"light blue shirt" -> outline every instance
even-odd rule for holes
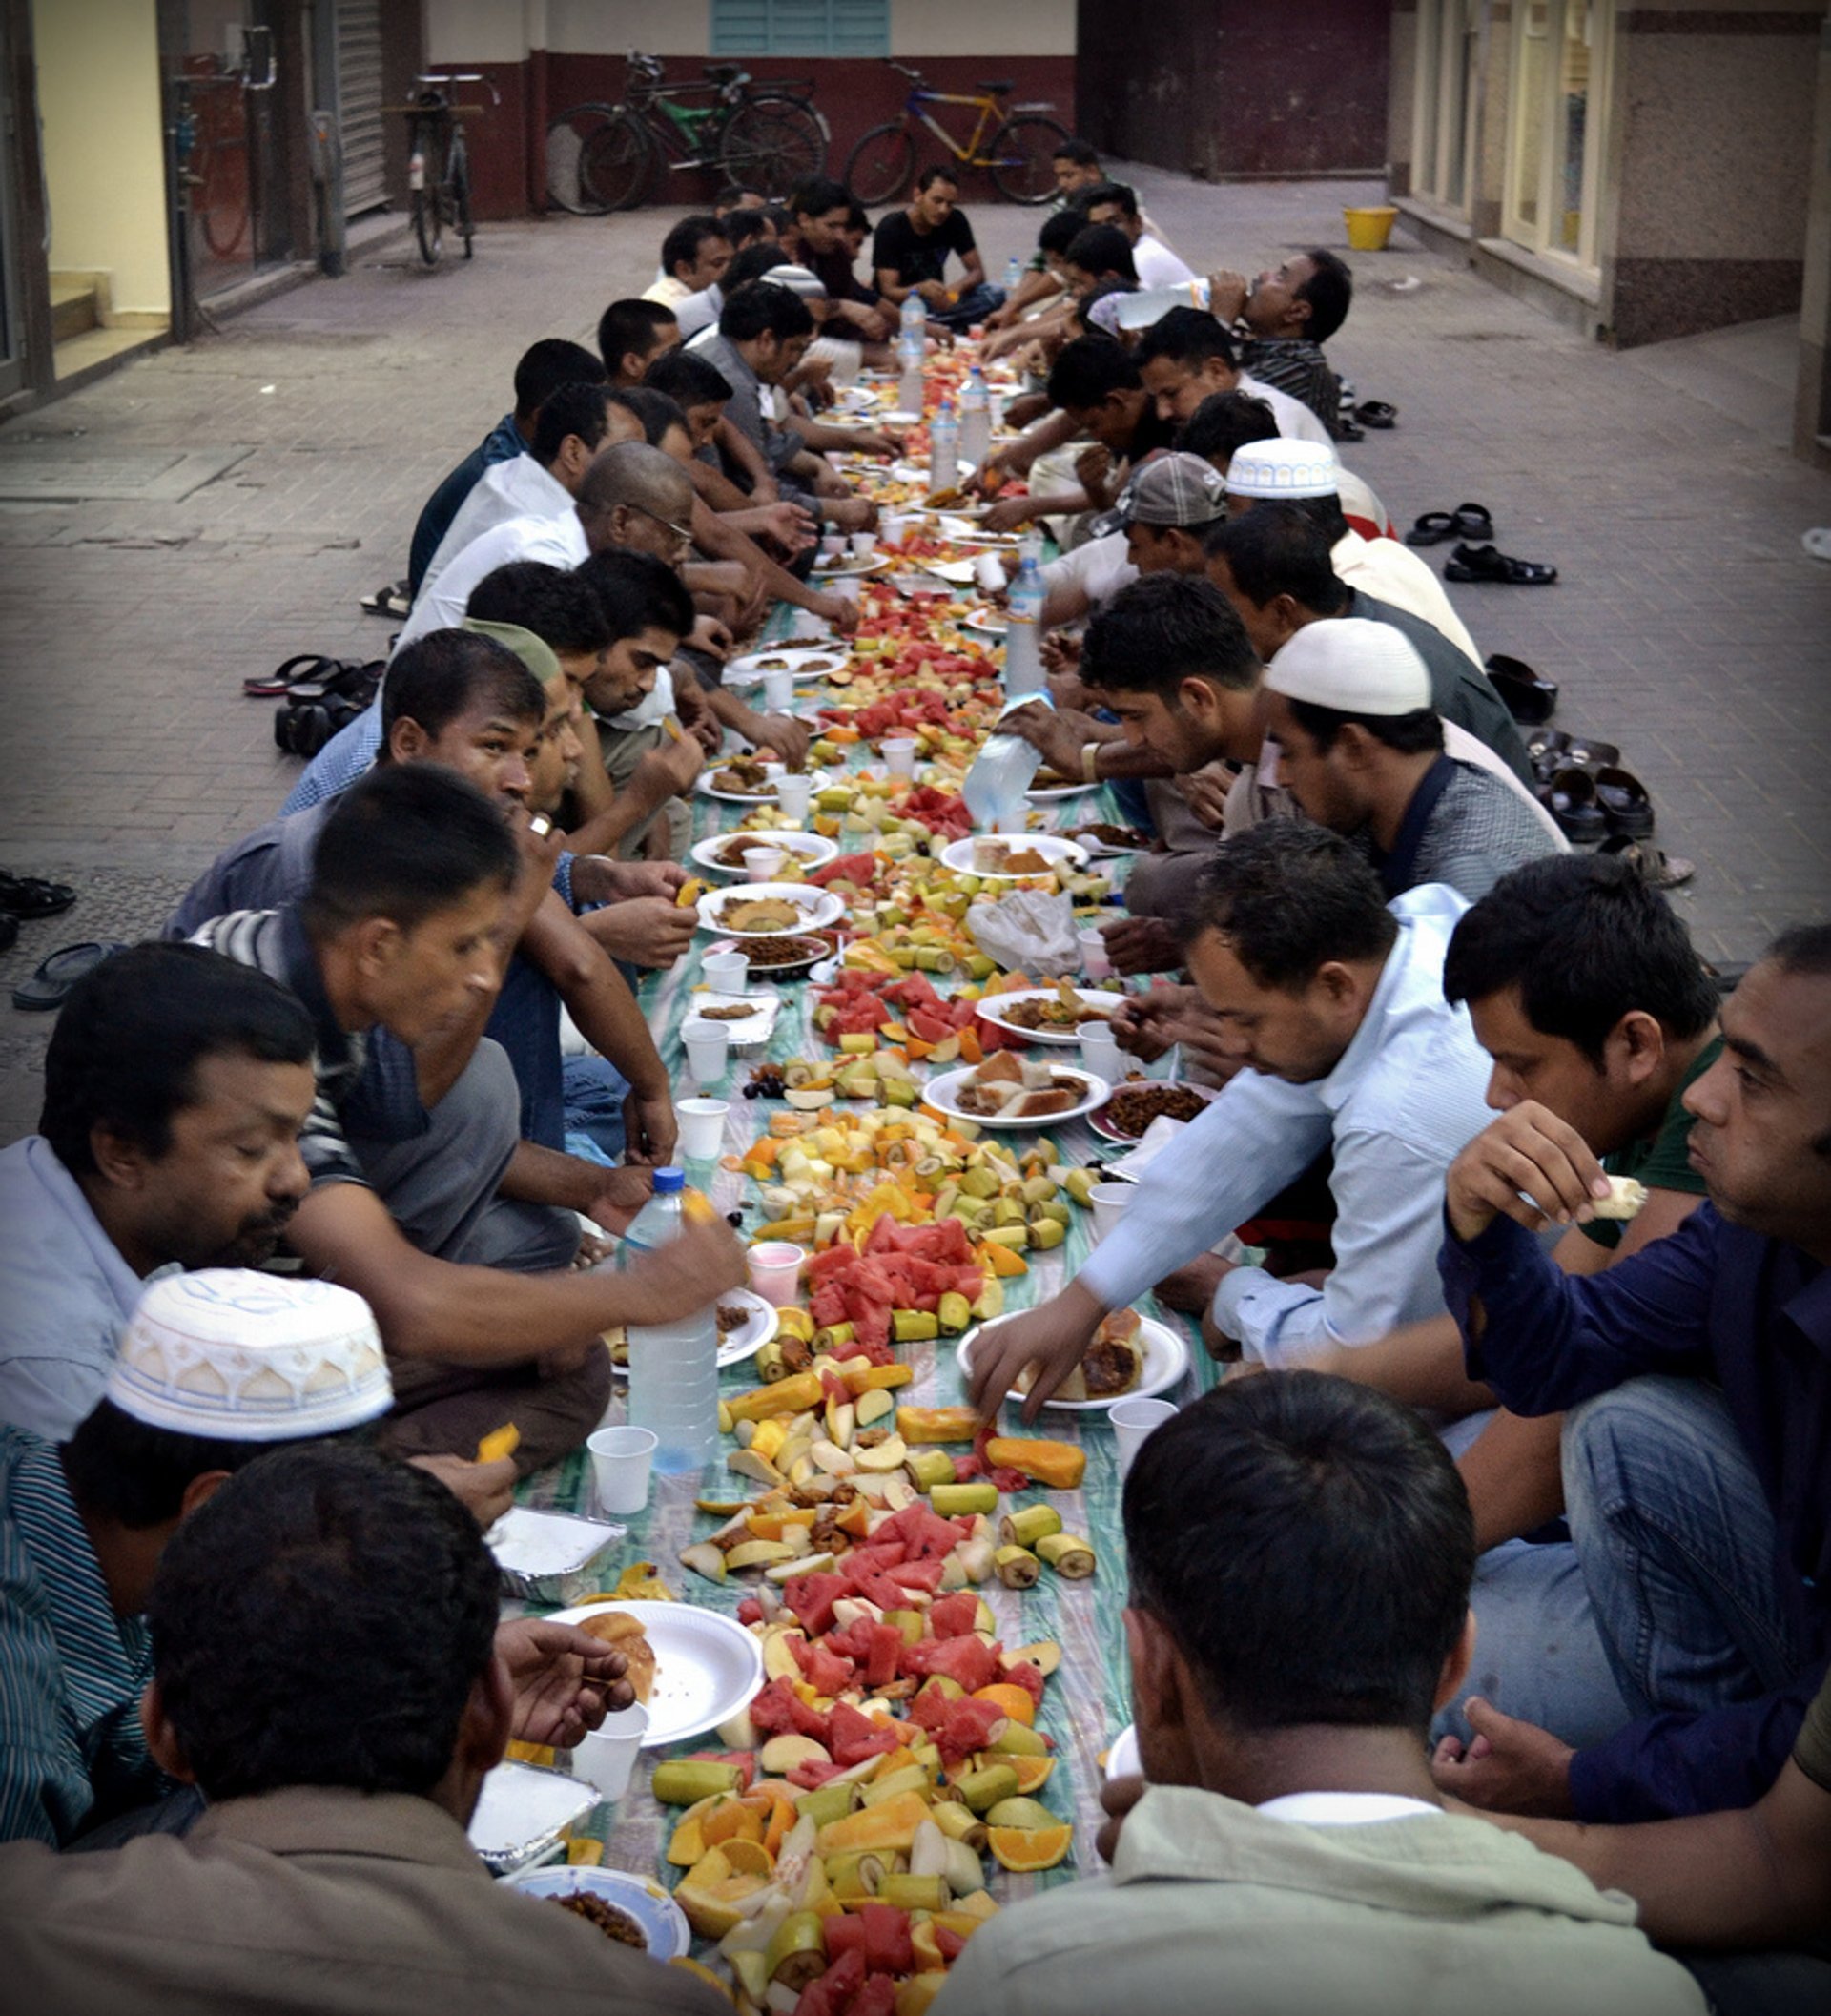
[[[53,1442],[66,1441],[101,1398],[115,1354],[119,1333],[146,1286],[119,1253],[93,1211],[82,1190],[44,1138],[32,1134],[0,1152],[0,1422],[31,1430]]]
[[[1248,1219],[1332,1146],[1335,1265],[1322,1289],[1277,1280],[1259,1267],[1233,1268],[1215,1294],[1214,1320],[1252,1359],[1282,1365],[1318,1346],[1365,1344],[1445,1309],[1437,1265],[1447,1165],[1492,1116],[1484,1102],[1491,1063],[1476,1042],[1466,1009],[1444,1001],[1441,972],[1450,933],[1468,905],[1452,890],[1430,884],[1403,894],[1389,906],[1400,928],[1360,1027],[1334,1070],[1316,1081],[1297,1084],[1245,1070],[1148,1167],[1132,1204],[1081,1267],[1078,1280],[1110,1307],[1125,1306]]]

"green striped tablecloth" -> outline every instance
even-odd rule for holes
[[[986,1858],[990,1889],[1002,1902],[1098,1866],[1100,1757],[1129,1719],[1129,1682],[1121,1616],[1127,1590],[1114,1443],[1102,1413],[1051,1409],[1033,1430],[1008,1420],[1012,1430],[1082,1442],[1089,1452],[1083,1486],[1076,1493],[1032,1491],[1002,1501],[1001,1511],[1046,1498],[1098,1551],[1099,1570],[1092,1581],[1065,1583],[1046,1569],[1036,1587],[1018,1594],[989,1581],[977,1592],[992,1605],[1006,1646],[1055,1637],[1064,1649],[1060,1669],[1048,1684],[1038,1726],[1055,1740],[1060,1762],[1041,1798],[1077,1828],[1071,1861],[1042,1876],[1008,1876]],[[747,1576],[716,1589],[679,1565],[679,1551],[720,1522],[694,1510],[697,1477],[658,1478],[648,1512],[628,1522],[628,1536],[606,1583],[627,1563],[648,1559],[688,1602],[732,1612],[751,1587]],[[829,1056],[809,1019],[813,989],[802,980],[780,985],[783,1006],[768,1049],[733,1057],[725,1078],[702,1089],[731,1101],[722,1153],[738,1154],[766,1124],[773,1104],[740,1096],[752,1064],[764,1058]],[[618,1809],[599,1808],[583,1830],[604,1839],[606,1863],[673,1881],[660,1860],[671,1821],[648,1796],[647,1772],[641,1770]],[[641,998],[680,1097],[694,1093],[679,1036],[710,936],[702,934],[692,953],[669,973],[645,981]],[[1051,1295],[1071,1278],[1091,1245],[1092,1213],[1078,1210],[1062,1247],[1029,1257],[1029,1274],[1005,1281],[1006,1309],[1023,1308]],[[953,1339],[900,1347],[916,1376],[895,1397],[915,1405],[958,1405],[965,1396]],[[530,1481],[523,1494],[529,1503],[592,1512],[589,1463],[583,1451]],[[748,1200],[751,1224],[760,1221],[753,1183],[712,1162],[687,1163],[688,1177],[726,1211]],[[1189,1345],[1191,1370],[1167,1397],[1183,1403],[1213,1385],[1219,1375],[1193,1325],[1151,1303],[1143,1310],[1178,1329]],[[1049,1130],[1071,1167],[1118,1152],[1082,1120]],[[1104,791],[1043,808],[1051,828],[1119,816]],[[694,839],[735,829],[746,808],[695,795]],[[753,1496],[755,1484],[714,1468],[704,1482],[709,1495]],[[722,1374],[722,1390],[730,1395],[755,1384],[749,1366],[740,1364]],[[796,707],[811,711],[826,689],[814,689]],[[716,1742],[710,1737],[681,1747],[683,1754]],[[792,629],[779,619],[771,627],[778,638]],[[621,1397],[609,1419],[622,1418]],[[869,756],[860,745],[854,766]]]

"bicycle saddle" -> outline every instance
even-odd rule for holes
[[[977,85],[978,90],[996,95],[1005,95],[1016,88],[1013,80],[990,81],[980,80]]]
[[[707,64],[706,69],[707,75],[714,80],[725,82],[740,77],[744,73],[739,66],[732,64]]]

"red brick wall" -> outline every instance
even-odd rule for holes
[[[623,56],[545,52],[515,65],[453,61],[447,68],[481,71],[495,82],[504,103],[469,124],[474,200],[480,218],[506,218],[539,206],[543,185],[543,135],[551,117],[585,100],[619,101],[627,71]],[[815,79],[814,99],[832,130],[829,172],[836,175],[864,131],[898,113],[908,88],[905,80],[879,61],[755,58],[745,63],[753,77],[782,76]],[[923,59],[918,66],[935,89],[973,93],[980,79],[1014,81],[1011,101],[1053,101],[1053,116],[1074,131],[1076,67],[1075,57],[1014,55]],[[650,195],[657,203],[710,203],[718,180],[713,175],[661,171]],[[976,115],[968,107],[939,108],[940,122],[964,141]],[[961,195],[967,203],[997,199],[985,176],[969,172]],[[664,55],[669,78],[699,75],[705,59]],[[917,162],[944,159],[940,145],[928,136]]]

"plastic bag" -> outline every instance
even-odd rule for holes
[[[1073,901],[1066,894],[1021,889],[997,899],[979,898],[971,904],[964,922],[975,942],[1005,970],[1050,977],[1075,973],[1081,963],[1073,922]]]

